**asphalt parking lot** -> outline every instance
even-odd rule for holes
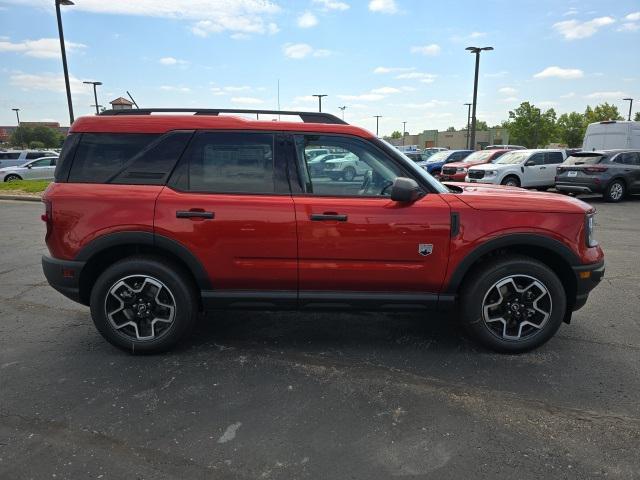
[[[640,478],[640,201],[639,197],[615,206],[593,199],[598,209],[597,236],[606,253],[607,275],[586,306],[547,345],[532,353],[516,356],[497,355],[481,349],[461,337],[446,315],[425,318],[419,314],[316,314],[244,312],[220,313],[201,322],[191,340],[175,351],[161,356],[132,356],[108,345],[95,330],[87,308],[74,304],[49,288],[40,270],[40,256],[45,250],[39,203],[0,201],[0,478],[148,479],[275,478],[377,479],[398,476],[445,479],[476,478]]]

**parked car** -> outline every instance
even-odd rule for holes
[[[461,161],[471,154],[473,150],[445,150],[436,153],[428,158],[426,161],[419,163],[419,165],[433,175],[436,176],[440,175],[442,167],[446,164]]]
[[[132,353],[158,352],[169,349],[188,334],[200,311],[240,308],[275,309],[445,310],[455,308],[467,333],[487,347],[506,352],[524,352],[545,343],[583,304],[604,273],[604,256],[594,237],[593,207],[577,199],[554,194],[479,185],[445,187],[392,146],[371,133],[328,114],[299,112],[302,122],[276,122],[217,115],[225,110],[199,110],[194,116],[192,107],[189,114],[153,115],[151,109],[108,111],[96,116],[81,117],[72,124],[52,182],[44,193],[47,255],[41,260],[48,283],[68,297],[88,306],[97,329],[111,343]],[[368,166],[360,184],[307,176],[305,148],[344,149]]]
[[[566,157],[564,150],[543,149],[533,149],[531,150],[516,150],[505,153],[493,163],[475,166],[469,169],[465,180],[472,183],[483,183],[498,184],[528,188],[533,187],[540,189],[546,189],[554,186],[555,180],[556,167],[564,161]]]
[[[324,173],[333,180],[339,180],[341,179],[348,182],[352,182],[358,177],[364,176],[367,172],[371,170],[370,166],[364,161],[360,160],[358,156],[352,153],[347,153],[347,154],[335,159],[329,160],[324,163]]]
[[[44,157],[27,162],[20,166],[0,168],[0,177],[4,182],[8,182],[18,180],[53,180],[56,163],[58,156],[51,156],[49,157]]]
[[[484,150],[517,150],[526,149],[526,147],[525,146],[515,145],[511,145],[498,144],[494,145],[489,145],[484,148]]]
[[[497,159],[509,150],[499,150],[489,150],[475,151],[461,161],[447,164],[442,167],[440,179],[442,181],[449,181],[464,182],[469,168],[473,166],[495,162]]]
[[[421,152],[403,152],[405,156],[417,163],[421,162],[425,162],[434,152],[430,154]]]
[[[6,151],[0,152],[0,168],[15,166],[19,166],[25,163],[26,161],[41,158],[47,156],[58,156],[58,154],[52,151],[32,150],[8,150]]]
[[[325,163],[329,160],[339,159],[344,157],[345,153],[330,153],[328,154],[317,155],[307,162],[309,170],[310,175],[314,175],[316,176],[325,174]]]
[[[564,192],[581,193],[602,193],[605,200],[612,202],[618,202],[624,199],[628,194],[640,194],[640,149],[638,150],[600,150],[575,153],[557,168],[557,175],[555,181],[557,190]]]
[[[582,150],[585,151],[604,150],[619,149],[640,149],[640,122],[634,121],[603,121],[589,124],[585,133]]]
[[[310,160],[318,156],[325,155],[331,153],[328,149],[309,149],[305,151],[305,154]]]

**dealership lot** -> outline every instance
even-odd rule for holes
[[[0,478],[288,478],[387,478],[394,475],[428,478],[636,478],[640,471],[640,285],[640,255],[640,197],[612,206],[595,197],[588,200],[599,209],[596,234],[606,253],[607,275],[583,309],[550,342],[532,353],[516,356],[490,354],[461,337],[446,314],[425,319],[422,314],[319,314],[242,312],[218,313],[201,322],[189,342],[163,356],[131,356],[108,345],[94,329],[87,309],[64,298],[48,286],[40,269],[44,230],[39,203],[0,201]]]

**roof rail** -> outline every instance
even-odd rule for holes
[[[109,110],[105,110],[99,114],[103,116],[128,115],[149,115],[153,113],[189,113],[193,112],[194,115],[206,115],[217,116],[221,113],[254,114],[258,117],[260,114],[275,115],[290,115],[299,116],[301,120],[305,123],[342,124],[348,124],[345,121],[329,113],[292,111],[266,110],[224,109],[177,108],[141,108],[143,109]]]

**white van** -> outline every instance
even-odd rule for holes
[[[583,142],[582,150],[586,151],[619,149],[640,149],[640,122],[632,121],[604,121],[595,123],[588,125]]]

